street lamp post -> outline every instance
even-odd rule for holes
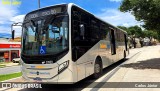
[[[38,0],[38,8],[40,8],[40,0]]]

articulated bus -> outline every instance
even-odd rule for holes
[[[38,9],[27,14],[24,19],[22,27],[22,41],[21,46],[22,44],[21,53],[22,77],[28,82],[41,82],[47,83],[52,82],[59,83],[64,82],[75,83],[91,75],[95,78],[98,78],[102,72],[104,68],[124,58],[128,55],[129,51],[127,44],[127,33],[124,31],[98,18],[94,15],[85,10],[78,6],[72,3],[66,4],[56,5]]]

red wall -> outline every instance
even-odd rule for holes
[[[0,44],[0,48],[21,48],[21,44]]]

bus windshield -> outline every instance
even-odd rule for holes
[[[32,20],[31,20],[28,22],[24,22],[23,27],[23,32],[22,49],[22,54],[25,55],[33,56],[38,55],[38,56],[43,55],[54,55],[64,51],[68,49],[68,42],[69,44],[68,37],[68,15],[52,15],[41,18]]]

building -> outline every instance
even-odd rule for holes
[[[6,62],[11,62],[13,58],[15,58],[20,57],[21,47],[21,45],[20,38],[16,38],[15,40],[12,40],[4,38],[0,38],[0,59]]]

